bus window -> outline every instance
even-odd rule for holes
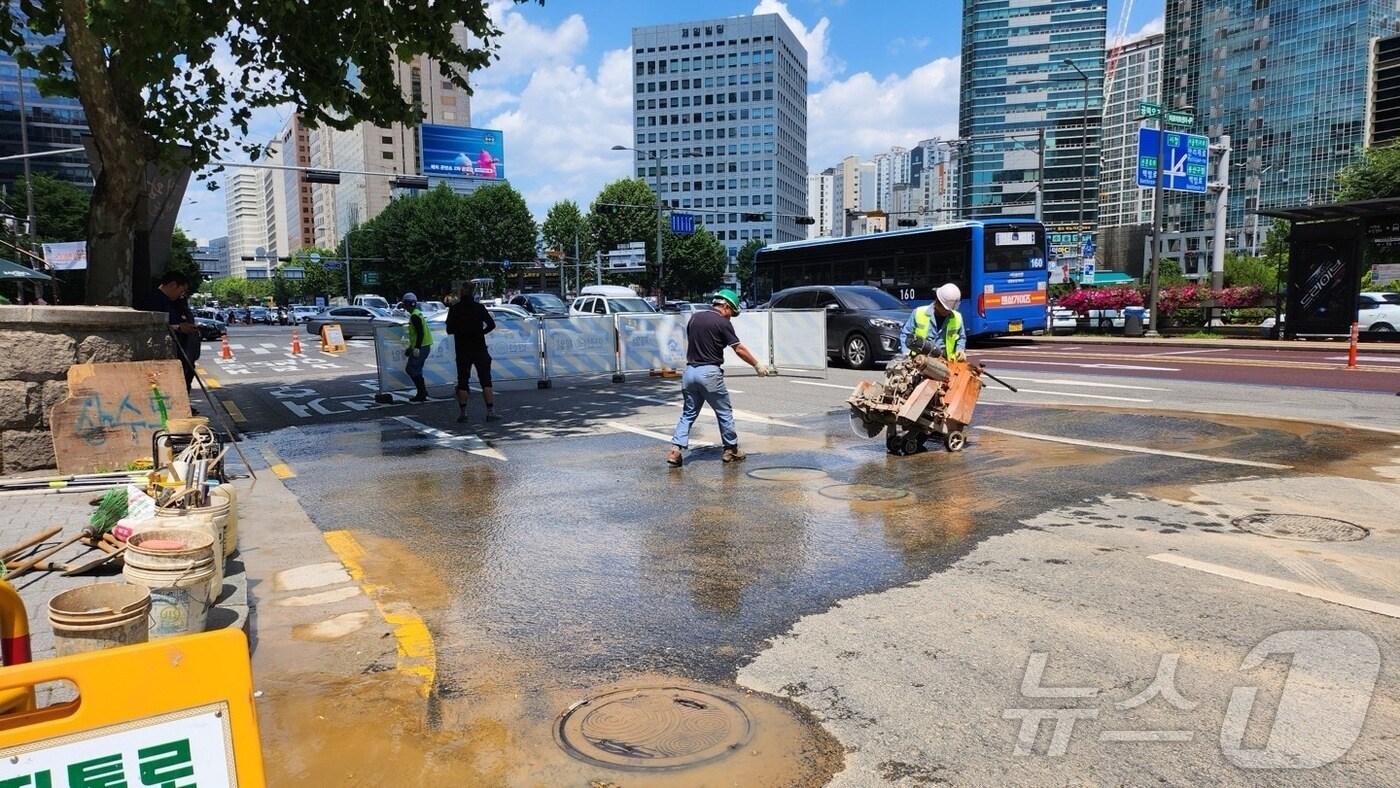
[[[805,284],[820,284],[824,285],[833,283],[831,277],[832,267],[829,262],[809,262],[804,267]]]
[[[867,269],[867,281],[871,284],[883,288],[890,288],[896,286],[897,274],[894,263],[894,259],[888,256],[869,259]]]
[[[990,228],[985,232],[983,269],[988,272],[1008,272],[1046,269],[1043,251],[1043,235],[1034,231],[998,228],[994,230]]]
[[[833,262],[832,275],[828,284],[843,284],[863,282],[865,278],[865,270],[864,261],[860,259],[847,259]]]

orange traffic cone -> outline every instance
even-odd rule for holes
[[[227,334],[226,333],[221,336],[221,345],[220,358],[224,360],[233,360],[233,355],[228,340]]]
[[[302,355],[302,349],[299,337],[299,332],[294,328],[292,332],[291,351],[292,355]]]

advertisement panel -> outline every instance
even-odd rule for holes
[[[493,180],[505,180],[502,131],[496,130],[425,124],[421,128],[420,146],[422,174],[428,176]]]
[[[50,243],[42,244],[43,254],[47,265],[54,270],[85,270],[87,265],[85,240],[76,242]]]

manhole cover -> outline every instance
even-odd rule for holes
[[[827,473],[817,468],[797,466],[775,466],[771,467],[758,468],[748,472],[748,476],[757,479],[775,481],[785,481],[789,482],[808,481],[827,477]]]
[[[841,500],[860,501],[888,501],[901,499],[910,495],[907,490],[868,484],[837,484],[821,488],[818,492],[825,497]]]
[[[1369,534],[1367,529],[1349,522],[1325,517],[1306,515],[1265,513],[1245,516],[1234,519],[1231,524],[1242,530],[1266,537],[1319,542],[1354,541],[1362,539]]]
[[[572,756],[596,765],[625,769],[662,770],[689,767],[721,757],[748,743],[752,729],[751,719],[735,702],[708,692],[678,687],[656,687],[619,690],[576,703],[561,716],[556,727],[556,739],[561,747]]]

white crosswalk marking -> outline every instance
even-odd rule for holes
[[[251,348],[251,352],[258,355],[267,355],[272,351],[262,347],[257,347],[255,348]]]

